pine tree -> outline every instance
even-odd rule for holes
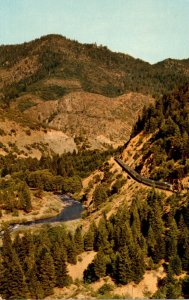
[[[76,253],[79,254],[83,252],[84,248],[84,242],[82,234],[82,227],[80,226],[79,225],[76,229],[74,236],[74,240],[76,248]]]
[[[11,261],[12,257],[13,247],[12,248],[12,243],[10,235],[10,232],[7,226],[5,226],[4,231],[2,242],[3,242],[3,246],[2,251],[3,259],[6,260]]]
[[[179,275],[181,274],[182,270],[182,263],[179,256],[178,255],[174,255],[176,256],[171,257],[169,263],[169,265],[174,274]]]
[[[166,238],[166,246],[167,258],[171,257],[176,256],[177,252],[177,247],[178,231],[176,223],[174,219],[172,217],[168,225],[169,229]]]
[[[94,191],[93,195],[93,199],[95,207],[97,207],[101,204],[105,202],[107,199],[107,194],[105,189],[103,185],[97,185]]]
[[[31,298],[34,299],[44,299],[44,291],[40,282],[37,276],[37,269],[35,264],[32,269],[30,271],[30,280],[28,282],[28,286]]]
[[[131,261],[132,279],[134,282],[138,283],[142,280],[145,270],[145,268],[144,255],[139,246],[132,244],[129,249],[129,256]]]
[[[104,251],[99,250],[97,254],[94,259],[94,271],[97,278],[105,277],[106,273],[107,258],[106,255],[102,252]]]
[[[52,294],[53,294],[53,288],[55,285],[55,279],[56,281],[55,274],[55,269],[53,259],[50,253],[47,248],[43,248],[41,251],[40,255],[37,262],[37,276],[39,280],[44,291],[44,296],[48,296]]]
[[[101,220],[100,220],[97,232],[96,243],[96,249],[101,249],[106,254],[111,254],[112,252],[112,248],[110,243],[109,240],[108,234],[106,217],[104,216],[102,216]]]
[[[13,250],[10,255],[9,258],[6,256],[5,260],[3,257],[2,267],[3,277],[1,280],[1,295],[6,299],[26,299],[29,295],[27,284],[26,285],[24,273],[20,264],[17,256],[15,251]]]
[[[149,226],[147,239],[148,249],[149,255],[153,255],[151,254],[154,253],[156,244],[155,235],[153,231],[151,226]]]
[[[132,278],[131,262],[128,251],[127,247],[123,247],[125,248],[121,248],[119,253],[117,257],[117,265],[116,278],[117,282],[122,284],[126,284],[130,282]]]
[[[84,236],[84,250],[87,251],[91,251],[93,250],[94,240],[94,233],[90,227],[88,231]]]
[[[67,266],[66,261],[66,254],[64,249],[56,242],[55,243],[53,249],[53,258],[55,270],[56,284],[56,286],[61,287],[67,286],[71,281],[71,279],[68,274]]]
[[[182,262],[182,268],[187,271],[189,267],[189,231],[187,226],[185,223],[183,215],[181,214],[178,226],[179,231],[178,248],[178,254]]]
[[[166,299],[179,299],[181,296],[182,292],[181,288],[181,284],[177,281],[176,282],[176,279],[174,283],[170,283],[166,284]]]
[[[68,236],[68,240],[66,248],[67,248],[67,259],[68,263],[72,264],[76,264],[77,262],[77,253],[75,244],[73,236],[69,231]]]
[[[27,212],[31,211],[32,207],[31,201],[31,197],[29,189],[27,185],[25,184],[27,183],[21,183],[19,187],[19,191],[20,205],[21,209],[22,209],[26,212]]]

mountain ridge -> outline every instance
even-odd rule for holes
[[[129,55],[117,52],[112,52],[105,46],[93,44],[83,44],[66,38],[59,35],[48,35],[24,44],[5,46],[0,46],[0,78],[1,88],[11,84],[16,84],[17,93],[24,92],[25,89],[30,90],[34,83],[40,80],[47,78],[55,77],[65,79],[79,80],[81,86],[84,91],[93,92],[112,97],[117,96],[129,91],[160,95],[165,92],[172,90],[175,85],[179,85],[184,82],[188,81],[189,59],[183,60],[168,59],[152,65],[139,59],[136,59]],[[6,87],[2,92],[6,99]],[[170,65],[169,61],[174,62],[174,69]]]

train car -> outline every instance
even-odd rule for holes
[[[124,170],[135,180],[140,183],[142,183],[151,187],[161,189],[170,191],[174,192],[175,191],[174,186],[166,182],[160,182],[147,178],[144,177],[139,174],[134,170],[130,168],[127,164],[123,163],[123,162],[119,157],[115,157],[114,159],[122,168]]]

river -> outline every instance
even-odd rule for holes
[[[80,202],[75,200],[69,196],[67,195],[60,195],[61,202],[62,200],[64,204],[64,207],[62,211],[57,215],[56,216],[43,219],[33,220],[35,221],[29,221],[17,224],[11,225],[10,226],[10,227],[12,230],[21,229],[22,226],[27,227],[38,224],[51,224],[57,222],[63,222],[80,219],[81,217],[82,212],[84,211],[84,207],[83,206]]]

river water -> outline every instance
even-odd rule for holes
[[[81,218],[81,215],[84,210],[84,208],[82,204],[78,201],[74,200],[74,199],[67,195],[60,195],[60,198],[63,203],[64,203],[64,207],[62,211],[57,215],[53,217],[31,221],[28,221],[23,223],[11,225],[10,226],[12,230],[15,230],[24,226],[28,227],[37,224],[51,224],[57,222],[64,222],[74,220]]]

